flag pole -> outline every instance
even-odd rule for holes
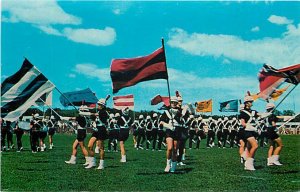
[[[78,110],[75,106],[63,93],[56,87],[55,88],[67,101],[77,110]]]
[[[62,119],[61,117],[63,117],[57,113],[53,108],[46,103],[43,99],[39,98],[39,100],[40,100],[52,110],[50,111],[52,111],[58,116]],[[72,125],[68,123],[69,126],[74,130],[76,130]],[[50,118],[51,118],[51,117],[50,116]]]
[[[164,52],[165,58],[165,65],[167,73],[168,76],[167,62],[165,51],[164,43],[164,39],[162,37],[162,47]],[[169,83],[169,77],[167,77],[167,85],[168,89],[169,101],[169,106],[171,106],[170,102],[171,102],[170,86]]]
[[[275,107],[271,112],[276,111],[274,110],[278,108],[278,107],[287,97],[297,86],[299,84],[296,85],[289,91],[287,95],[285,95],[285,96]]]

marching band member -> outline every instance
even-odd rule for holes
[[[207,142],[206,147],[209,148],[213,147],[214,146],[215,134],[215,130],[217,126],[214,119],[211,118],[213,117],[209,117],[208,126],[208,131]]]
[[[79,145],[86,160],[86,161],[84,165],[89,165],[89,161],[88,152],[85,147],[84,140],[86,138],[86,134],[87,120],[85,116],[86,112],[87,114],[87,109],[83,107],[82,106],[79,110],[79,116],[75,118],[75,123],[77,127],[77,131],[76,129],[75,132],[77,135],[77,136],[72,146],[72,153],[71,157],[69,161],[65,161],[65,163],[70,164],[76,164],[77,148]]]
[[[156,145],[158,133],[159,121],[159,119],[157,113],[154,113],[152,117],[153,124],[152,131],[152,140],[153,138],[152,145],[152,150],[154,151],[156,149]]]
[[[95,122],[92,135],[88,143],[89,161],[89,165],[84,168],[88,169],[96,166],[96,163],[94,155],[95,154],[93,149],[94,145],[97,140],[99,141],[98,145],[100,154],[100,160],[99,165],[96,169],[104,169],[104,154],[105,156],[104,147],[104,142],[107,138],[107,124],[109,117],[108,113],[106,109],[106,99],[99,99],[98,103],[97,101],[98,107],[98,114],[95,120]]]
[[[162,124],[159,124],[158,127],[158,150],[161,151],[161,147],[163,143],[164,147],[165,145],[166,147],[165,140],[166,133]],[[160,122],[160,117],[158,117],[159,121],[157,122]]]
[[[17,152],[19,152],[23,150],[22,139],[23,133],[24,135],[24,130],[19,127],[19,123],[17,120],[16,125],[14,129],[15,135],[16,133],[17,145]],[[21,117],[20,116],[19,120],[23,119]]]
[[[224,128],[223,122],[221,118],[218,118],[217,125],[217,129],[216,131],[218,143],[218,148],[221,148],[222,146],[222,138],[223,126]]]
[[[46,148],[45,142],[44,141],[47,136],[48,129],[48,125],[47,124],[46,119],[43,118],[42,122],[42,126],[39,133],[40,147],[41,152],[43,152]]]
[[[138,131],[137,146],[137,150],[139,149],[143,149],[142,145],[141,147],[141,141],[142,143],[145,139],[145,121],[143,115],[141,115],[143,114],[139,115],[138,127]],[[141,140],[142,138],[142,142]]]
[[[48,131],[49,139],[49,149],[52,149],[54,145],[53,144],[53,136],[55,133],[55,127],[57,123],[55,120],[55,118],[52,114],[50,118],[50,119],[47,124],[49,129]]]
[[[206,126],[205,122],[204,122],[202,117],[200,115],[198,118],[197,125],[196,134],[197,138],[196,149],[199,149],[200,148],[200,144],[201,140],[206,138],[206,135],[204,130],[204,126]]]
[[[151,144],[152,137],[152,133],[153,123],[151,117],[148,115],[147,115],[145,124],[146,132],[146,150],[150,149],[149,148],[150,143]]]
[[[166,136],[167,148],[166,153],[167,163],[166,167],[164,171],[167,172],[175,172],[177,161],[176,163],[177,157],[176,158],[177,150],[177,142],[178,140],[175,129],[178,128],[180,124],[180,118],[181,116],[180,112],[177,107],[178,102],[176,97],[172,96],[170,100],[171,107],[170,110],[166,110],[163,114],[160,119],[160,123],[166,130]]]
[[[233,148],[235,141],[236,143],[235,139],[237,134],[237,132],[239,128],[238,119],[237,121],[236,117],[233,117],[231,124],[231,126],[229,132],[230,132],[229,135],[230,147]]]
[[[108,127],[108,152],[112,151],[111,150],[112,145],[115,152],[116,150],[117,152],[117,144],[116,140],[118,136],[119,132],[119,128],[116,123],[117,123],[116,118],[115,120],[115,116],[112,112],[109,116]],[[118,115],[119,117],[119,112]]]
[[[230,121],[229,123],[228,117],[224,117],[223,126],[222,136],[223,144],[223,148],[226,148],[226,144],[228,140],[229,132],[229,130],[231,126]]]
[[[279,156],[283,146],[282,140],[276,132],[276,123],[278,120],[278,119],[272,112],[275,107],[276,106],[272,103],[268,103],[266,106],[266,109],[268,113],[271,113],[267,118],[266,120],[267,132],[267,136],[269,140],[269,146],[267,164],[268,166],[275,165],[279,166],[283,165],[279,162]]]
[[[139,121],[138,120],[134,120],[133,124],[131,126],[132,131],[133,139],[134,148],[137,148],[137,143],[138,129],[138,125]]]
[[[131,121],[131,118],[129,116],[129,108],[126,108],[122,110],[122,115],[118,120],[117,118],[117,123],[120,128],[119,135],[118,139],[120,144],[121,158],[120,162],[125,163],[127,161],[126,158],[125,141],[128,139],[129,135],[129,129]]]
[[[245,166],[244,169],[253,171],[255,170],[254,165],[254,156],[256,151],[258,147],[258,145],[255,138],[256,134],[256,129],[253,125],[253,124],[258,116],[258,112],[254,110],[251,109],[254,99],[250,96],[246,96],[244,99],[244,105],[245,105],[243,110],[241,110],[240,116],[241,124],[245,130],[245,137],[247,141],[247,148],[249,152],[248,156],[245,162]]]
[[[35,115],[34,113],[33,119],[30,123],[30,131],[31,137],[30,135],[31,141],[31,147],[32,153],[36,153],[38,151],[37,147],[39,146],[38,140],[39,142],[39,132],[42,127],[42,123],[40,119],[40,117],[38,113],[36,113]]]
[[[196,133],[197,126],[197,122],[194,117],[193,115],[190,115],[188,122],[189,128],[189,149],[192,149],[192,144],[194,140]]]

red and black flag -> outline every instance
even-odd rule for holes
[[[267,99],[282,83],[286,82],[291,83],[297,85],[300,81],[300,64],[295,65],[288,67],[280,69],[276,69],[270,66],[265,64],[262,69],[259,73],[258,77],[260,84],[260,97]]]
[[[143,57],[124,59],[113,59],[111,66],[111,72],[110,72],[112,80],[113,86],[113,93],[117,93],[121,88],[132,86],[140,82],[152,80],[157,79],[168,79],[168,75],[167,73],[165,53],[163,48],[160,48],[151,54]]]

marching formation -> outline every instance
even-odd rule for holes
[[[244,169],[254,171],[254,159],[255,153],[259,146],[263,147],[269,143],[269,148],[267,156],[267,165],[282,165],[279,161],[279,156],[283,146],[282,140],[277,133],[276,126],[277,118],[272,112],[275,107],[274,103],[267,103],[266,108],[266,112],[260,113],[252,109],[253,99],[250,95],[244,98],[244,104],[240,104],[240,114],[237,116],[214,119],[211,117],[204,119],[200,116],[195,115],[195,111],[186,105],[182,105],[183,100],[180,95],[170,97],[170,107],[165,110],[162,114],[154,113],[145,117],[141,114],[137,119],[132,119],[129,114],[129,109],[125,107],[122,111],[114,113],[109,113],[106,104],[107,99],[100,99],[97,103],[97,112],[92,114],[86,106],[79,107],[79,116],[68,120],[72,122],[70,125],[74,130],[77,136],[73,143],[72,148],[71,158],[64,163],[71,164],[76,164],[77,149],[79,146],[86,160],[84,164],[86,169],[89,169],[97,166],[95,154],[99,154],[100,158],[99,164],[97,168],[101,170],[105,168],[104,160],[105,152],[113,151],[118,152],[118,145],[120,149],[120,162],[127,163],[126,151],[124,143],[128,140],[130,133],[133,135],[133,144],[136,150],[156,150],[161,151],[163,147],[166,149],[166,166],[163,172],[169,172],[174,173],[176,170],[176,166],[184,166],[185,156],[186,149],[199,149],[202,140],[206,139],[206,148],[218,147],[219,148],[238,147],[241,159],[241,163],[244,163]],[[52,116],[47,120],[38,114],[34,114],[30,123],[30,141],[32,153],[43,152],[46,148],[45,139],[49,134],[49,149],[53,149],[53,136],[58,125],[58,121]],[[22,151],[23,147],[21,138],[25,131],[19,127],[18,122],[1,121],[1,151],[5,151],[14,147],[11,134],[15,131],[17,140],[17,152]],[[92,133],[86,148],[85,139],[87,135],[87,128],[89,123],[92,127]],[[106,147],[105,140],[108,140]]]

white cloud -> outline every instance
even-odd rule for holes
[[[75,78],[76,76],[76,75],[72,73],[67,76],[70,78]]]
[[[63,30],[63,34],[70,40],[74,41],[75,42],[90,44],[98,46],[105,46],[113,44],[116,39],[116,33],[114,29],[114,28],[109,27],[105,27],[105,29],[104,30],[94,29],[78,29],[66,28]]]
[[[257,26],[253,27],[251,30],[252,32],[256,32],[260,31],[260,28]]]
[[[292,24],[293,22],[293,20],[290,20],[285,17],[273,15],[271,15],[268,19],[268,21],[275,24],[280,25]]]
[[[81,63],[83,64],[78,64],[76,65],[74,70],[76,73],[84,75],[89,78],[94,78],[98,79],[98,80],[103,82],[107,82],[111,80],[110,75],[110,69],[108,68],[98,68],[95,64],[87,63]]]
[[[8,0],[6,1],[2,1],[2,11],[6,14],[3,21],[8,22],[24,22],[33,24],[38,25],[63,24],[72,24],[76,25],[81,24],[81,19],[77,17],[67,13],[58,5],[56,1],[52,0],[43,1],[35,0]]]
[[[115,15],[120,15],[121,14],[121,10],[119,9],[114,9],[113,12]]]
[[[63,34],[58,30],[50,26],[44,26],[38,25],[40,26],[35,26],[44,32],[45,33],[50,35],[63,36]]]
[[[279,38],[266,38],[254,40],[244,40],[240,37],[232,35],[225,35],[221,34],[217,35],[212,34],[194,33],[190,34],[184,30],[179,28],[173,28],[169,36],[168,45],[174,48],[179,48],[192,55],[204,56],[223,57],[233,60],[237,60],[257,64],[267,63],[275,67],[281,67],[299,63],[300,59],[300,25],[296,26],[290,24],[287,27],[287,31]]]

